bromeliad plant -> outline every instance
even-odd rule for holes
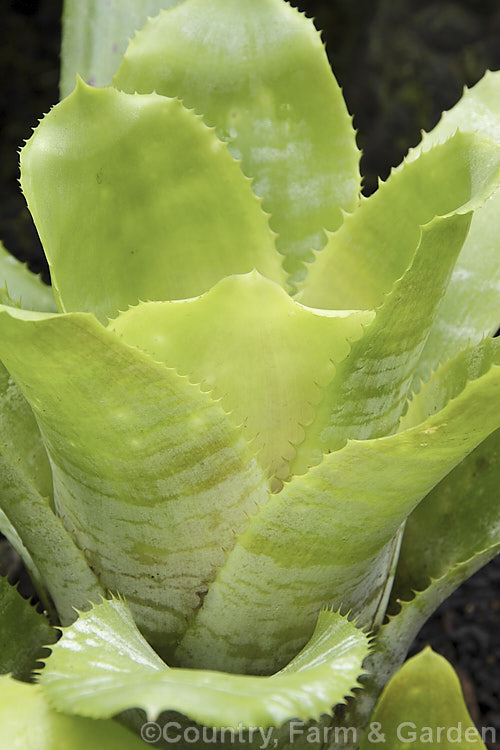
[[[442,599],[500,549],[498,478],[500,351],[494,333],[500,321],[500,255],[498,245],[500,193],[500,77],[490,73],[452,109],[370,199],[360,199],[359,158],[351,121],[314,24],[282,0],[184,0],[150,20],[130,44],[111,86],[97,89],[82,82],[43,119],[21,154],[21,184],[50,264],[54,294],[5,252],[0,262],[5,284],[0,309],[1,529],[23,558],[46,612],[40,616],[3,581],[1,666],[18,678],[29,678],[40,645],[56,640],[48,621],[65,626],[34,686],[4,676],[0,682],[0,737],[5,747],[27,747],[27,714],[38,717],[38,749],[145,746],[112,718],[119,714],[139,729],[141,708],[151,722],[165,711],[183,730],[236,728],[242,746],[260,746],[270,727],[275,747],[357,745],[379,693],[398,667],[421,624]],[[437,703],[430,687],[449,692],[447,723],[464,718],[458,688],[443,661],[426,653],[388,687],[374,716],[393,724],[402,713],[401,684],[420,692],[422,721]],[[116,28],[100,26],[102,57],[91,58],[93,83],[106,84],[109,52],[127,24],[139,26],[139,3],[97,4],[94,13],[115,13]],[[77,15],[85,4],[67,5],[67,38],[83,33]],[[156,743],[166,717],[142,729],[145,740]],[[78,46],[67,42],[66,62]]]

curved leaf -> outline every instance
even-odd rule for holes
[[[391,436],[368,441],[350,441],[343,449],[325,456],[321,464],[291,482],[262,509],[239,539],[209,590],[203,605],[191,622],[175,655],[181,664],[192,666],[201,664],[217,669],[270,671],[283,663],[308,639],[318,610],[329,600],[360,613],[362,623],[370,620],[383,592],[390,560],[391,539],[422,498],[473,449],[500,425],[500,413],[489,406],[500,390],[500,341],[495,340],[493,362],[486,373],[456,391],[445,407],[417,426]]]
[[[458,133],[447,141],[422,154],[413,162],[403,162],[369,199],[364,199],[356,212],[346,217],[341,229],[331,236],[326,247],[316,258],[308,273],[307,282],[299,300],[308,306],[332,309],[364,309],[378,307],[397,279],[401,277],[411,262],[420,238],[420,228],[437,216],[442,217],[454,212],[465,213],[479,205],[478,197],[487,198],[498,183],[498,149],[490,142],[478,136]],[[472,198],[473,205],[467,205]]]
[[[398,280],[360,339],[354,343],[349,357],[340,364],[331,383],[325,389],[312,424],[306,431],[305,439],[298,447],[292,470],[294,474],[302,474],[312,465],[317,464],[324,454],[339,449],[347,439],[370,439],[390,434],[395,431],[406,402],[414,371],[448,282],[453,265],[466,236],[470,221],[469,214],[435,219],[422,230],[422,237],[414,260],[402,278]]]
[[[497,430],[448,475],[422,502],[409,518],[406,527],[393,592],[393,599],[410,599],[413,591],[425,589],[432,579],[438,579],[449,569],[500,543],[500,431]]]
[[[27,266],[19,261],[6,250],[0,242],[0,291],[2,287],[7,293],[9,298],[14,304],[19,303],[22,308],[42,311],[55,312],[56,307],[51,287],[44,284],[39,276],[32,273]]]
[[[89,84],[95,86],[108,86],[117,70],[130,38],[136,30],[143,27],[149,16],[154,16],[161,10],[177,4],[180,0],[109,0],[105,3],[100,0],[65,0],[63,8],[63,33],[61,55],[61,74],[60,87],[61,99],[68,95],[74,88],[77,73]]]
[[[372,319],[374,313],[360,312],[334,314],[311,310],[295,303],[279,286],[255,273],[249,275],[230,277],[222,281],[204,296],[183,302],[142,304],[120,315],[109,327],[128,343],[137,346],[202,386],[216,399],[221,399],[224,407],[242,427],[246,438],[259,453],[259,461],[268,474],[284,480],[288,475],[288,463],[294,454],[294,446],[303,439],[303,427],[313,419],[315,403],[320,399],[321,389],[331,378],[337,364],[349,354],[351,342],[362,335],[362,326]]]
[[[8,583],[7,579],[0,577],[0,674],[11,672],[16,679],[29,680],[36,664],[43,654],[43,647],[56,640],[56,634],[45,617],[37,612],[35,608],[19,594],[16,588]]]
[[[0,307],[0,353],[35,412],[52,465],[56,506],[104,588],[126,594],[138,623],[158,649],[165,650],[177,640],[213,577],[215,566],[219,565],[257,507],[267,501],[268,483],[243,438],[219,404],[174,372],[105,330],[90,314],[44,315]]]
[[[0,746],[9,750],[69,750],[87,750],[91,747],[97,750],[144,750],[144,742],[113,721],[102,721],[72,716],[66,716],[50,708],[38,685],[28,685],[17,681],[8,676],[0,676]]]
[[[82,613],[76,623],[63,631],[63,636],[53,649],[40,678],[41,685],[52,704],[60,710],[95,717],[109,717],[129,708],[143,708],[151,721],[165,710],[173,710],[211,727],[268,727],[281,724],[292,718],[306,720],[319,717],[345,698],[357,684],[357,679],[362,672],[362,663],[369,650],[368,637],[351,622],[337,613],[325,610],[320,613],[315,631],[308,645],[284,670],[268,678],[171,668],[164,664],[139,633],[125,604],[117,600],[105,601],[88,612]]]
[[[51,599],[64,623],[74,620],[74,606],[83,606],[103,592],[85,560],[83,554],[66,531],[61,520],[54,514],[52,506],[52,475],[47,456],[33,412],[4,367],[0,364],[0,510],[0,528],[12,544],[25,563],[42,601],[50,612],[52,608]]]
[[[342,222],[342,210],[352,210],[357,206],[359,187],[358,154],[353,128],[340,90],[333,76],[319,35],[312,22],[282,0],[188,0],[154,19],[132,40],[114,81],[115,85],[129,92],[158,93],[179,98],[203,116],[208,124],[214,126],[219,137],[228,142],[231,153],[240,160],[244,173],[255,179],[253,186],[256,194],[264,198],[263,206],[271,215],[271,227],[278,233],[277,248],[286,256],[285,268],[295,279],[304,274],[304,261],[312,258],[311,250],[318,250],[326,244],[324,230],[336,230]]]
[[[464,345],[478,343],[483,336],[493,334],[500,324],[500,253],[498,249],[500,202],[500,192],[497,192],[486,204],[475,212],[469,234],[458,260],[448,289],[420,361],[415,382],[416,387],[420,377],[427,379],[432,368],[449,357],[455,356]],[[424,134],[421,144],[407,155],[409,160],[415,160],[422,151],[446,139],[458,129],[462,131],[472,131],[500,145],[500,72],[489,72],[471,89],[466,89],[463,96],[457,105],[444,115],[436,127],[429,134]]]
[[[92,89],[81,82],[73,94],[54,108],[42,121],[21,153],[21,183],[49,262],[58,305],[65,311],[92,311],[103,321],[141,300],[176,299],[199,295],[228,274],[250,272],[254,267],[279,283],[284,277],[267,220],[247,181],[225,147],[204,123],[178,101],[155,95],[133,96],[110,89]]]
[[[394,676],[386,687],[370,720],[370,728],[364,736],[359,750],[364,750],[385,743],[393,750],[409,747],[419,750],[430,748],[449,750],[458,746],[464,748],[471,746],[480,750],[487,750],[467,710],[458,678],[450,664],[441,656],[429,648],[407,662]]]

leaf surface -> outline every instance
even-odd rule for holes
[[[432,368],[457,354],[464,346],[478,343],[485,336],[494,334],[500,324],[500,253],[498,247],[500,194],[498,190],[474,215],[469,234],[458,260],[447,291],[419,364],[414,386],[418,387],[418,378],[428,379]],[[440,122],[430,133],[424,134],[421,144],[407,155],[409,160],[415,160],[422,151],[426,150],[450,137],[457,129],[463,132],[474,132],[500,145],[500,72],[489,72],[471,89],[465,89],[463,96],[456,106],[444,113]]]
[[[52,475],[46,451],[32,410],[4,367],[0,364],[0,510],[0,527],[25,563],[42,602],[51,611],[53,601],[62,620],[67,623],[74,619],[74,606],[85,606],[89,600],[94,600],[102,591],[94,575],[88,567],[83,555],[65,529],[61,520],[54,513],[52,505]]]
[[[29,680],[38,660],[43,654],[43,647],[56,641],[56,634],[45,617],[37,612],[35,608],[19,594],[17,588],[9,584],[6,578],[0,577],[0,674],[9,672],[19,680]]]
[[[71,750],[87,750],[91,747],[97,750],[144,750],[144,742],[112,720],[103,721],[73,716],[67,716],[52,709],[43,695],[40,686],[24,684],[2,674],[0,678],[0,746],[9,750]]]
[[[110,89],[93,89],[80,82],[76,90],[44,118],[21,153],[21,183],[48,259],[57,300],[61,311],[93,311],[102,322],[141,300],[179,299],[199,295],[225,276],[257,269],[264,275],[282,283],[284,276],[266,217],[247,180],[226,148],[203,122],[178,101],[155,95],[133,96]]]
[[[267,727],[281,724],[292,718],[307,720],[329,712],[333,705],[342,702],[355,686],[362,671],[362,663],[369,650],[368,637],[351,622],[337,613],[326,610],[321,612],[312,638],[302,652],[281,672],[267,678],[171,668],[164,664],[139,633],[125,603],[111,599],[83,614],[74,625],[63,631],[63,636],[53,648],[41,676],[41,684],[51,703],[60,710],[95,717],[107,718],[129,708],[143,708],[151,721],[165,710],[174,710],[210,727]]]
[[[443,750],[450,750],[457,747],[473,747],[479,750],[487,750],[467,710],[458,677],[449,662],[429,648],[409,660],[392,678],[386,687],[370,720],[370,727],[365,734],[361,744],[361,750],[367,750],[384,742],[393,750],[402,750],[406,747],[422,750],[429,748],[439,748]]]
[[[500,544],[500,433],[498,429],[435,487],[410,516],[406,526],[393,593],[393,599],[410,600],[413,590],[424,590],[433,579],[438,579],[456,565]],[[446,534],[441,533],[446,528]]]
[[[180,98],[189,107],[193,107],[229,146],[232,154],[238,159],[245,174],[253,178],[254,191],[264,199],[263,206],[271,215],[271,227],[278,233],[277,248],[286,256],[285,268],[296,279],[304,275],[304,261],[312,258],[311,250],[320,250],[326,242],[324,230],[336,230],[342,222],[341,209],[352,210],[357,206],[359,189],[358,153],[353,128],[339,87],[333,76],[319,35],[312,22],[282,0],[187,0],[152,20],[132,41],[113,83],[127,92],[157,93]]]
[[[0,242],[0,295],[2,288],[11,300],[25,309],[53,312],[57,311],[51,288],[43,283],[40,277],[32,273],[27,266],[19,261],[6,250]]]
[[[4,308],[0,313],[0,353],[35,412],[52,466],[56,506],[104,588],[125,594],[142,629],[162,651],[181,634],[213,576],[215,566],[222,564],[237,535],[268,496],[268,483],[246,443],[219,404],[177,374],[107,331],[90,314],[44,315]]]
[[[358,210],[346,217],[341,229],[330,236],[327,246],[316,258],[308,273],[307,280],[299,300],[309,306],[330,309],[371,309],[379,306],[396,281],[403,275],[411,262],[420,239],[421,228],[438,216],[444,217],[454,212],[466,213],[478,207],[477,197],[482,194],[484,202],[498,183],[498,151],[491,142],[478,136],[459,133],[444,143],[420,155],[417,160],[402,163],[372,196],[363,200]]]
[[[105,3],[100,0],[66,0],[63,9],[63,34],[61,56],[61,74],[60,87],[61,99],[68,95],[74,88],[76,76],[82,77],[90,86],[109,86],[119,66],[121,59],[134,32],[145,24],[149,16],[154,16],[161,10],[176,4],[179,0],[109,0]]]
[[[441,410],[418,425],[392,436],[366,441],[349,441],[343,449],[325,456],[322,462],[305,475],[297,477],[263,507],[240,538],[210,588],[203,605],[190,624],[177,652],[179,662],[188,666],[201,664],[218,669],[270,671],[285,662],[308,639],[318,610],[328,601],[359,612],[363,622],[369,621],[378,604],[387,574],[391,539],[422,498],[471,451],[500,425],[500,414],[488,405],[498,397],[500,385],[499,341],[495,340],[490,350],[490,367],[484,374],[461,389],[459,383],[453,396]]]
[[[303,438],[303,426],[313,420],[315,403],[321,398],[321,390],[332,378],[337,364],[349,355],[352,341],[362,336],[363,328],[373,317],[372,312],[333,313],[311,310],[296,303],[277,285],[254,272],[250,275],[227,277],[201,298],[181,302],[140,304],[121,315],[108,326],[128,343],[138,347],[198,383],[216,399],[221,399],[224,407],[242,427],[246,438],[259,453],[259,461],[270,476],[285,479],[288,475],[288,463],[294,454],[294,448]]]

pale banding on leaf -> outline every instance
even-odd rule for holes
[[[201,119],[176,100],[155,95],[133,96],[111,89],[93,89],[80,82],[75,91],[46,116],[21,152],[21,183],[48,259],[58,305],[62,311],[92,311],[102,322],[141,300],[180,299],[200,295],[228,274],[249,272],[254,268],[281,284],[285,277],[266,217],[251,187],[227,149]]]
[[[247,443],[221,407],[197,387],[146,354],[125,344],[88,314],[45,315],[4,308],[0,310],[0,355],[35,412],[52,467],[56,507],[105,589],[126,594],[139,625],[158,649],[165,653],[180,636],[226,554],[257,508],[266,502],[270,487]]]
[[[312,421],[322,390],[333,377],[336,365],[348,356],[353,341],[361,337],[364,327],[373,319],[374,313],[361,311],[333,313],[308,309],[295,302],[277,285],[254,272],[250,275],[227,277],[201,298],[179,302],[142,304],[122,314],[107,326],[130,344],[136,346],[198,383],[216,399],[221,398],[224,407],[242,427],[247,440],[258,453],[260,463],[270,476],[285,480],[288,476],[288,464],[304,435],[303,427]]]
[[[129,708],[143,708],[151,721],[164,711],[173,710],[210,727],[261,727],[280,726],[292,717],[304,721],[318,718],[350,695],[363,671],[362,664],[369,651],[369,637],[344,616],[328,610],[322,610],[310,642],[284,670],[269,677],[257,677],[167,667],[138,632],[128,609],[123,602],[112,599],[82,614],[73,626],[63,630],[63,636],[53,648],[40,677],[41,685],[50,702],[59,710],[97,718],[107,718]]]
[[[131,42],[113,84],[127,92],[157,93],[179,98],[202,115],[241,162],[243,172],[254,179],[254,191],[264,199],[263,207],[271,214],[271,226],[278,234],[277,247],[286,257],[284,265],[295,281],[305,275],[304,261],[312,258],[312,250],[321,250],[326,240],[324,229],[335,231],[342,222],[342,210],[353,210],[357,206],[360,182],[355,134],[341,91],[331,71],[323,45],[312,21],[281,0],[187,0],[152,20]]]
[[[239,539],[211,586],[202,607],[191,622],[176,653],[177,662],[188,666],[201,665],[218,669],[271,671],[285,662],[308,639],[316,614],[324,603],[330,601],[359,612],[362,622],[369,622],[386,580],[388,562],[387,551],[392,537],[423,497],[471,451],[500,425],[500,412],[489,407],[500,389],[499,342],[494,340],[489,370],[462,388],[458,378],[453,397],[441,410],[417,426],[391,436],[367,441],[349,441],[343,449],[325,456],[321,464],[291,482],[262,509]]]

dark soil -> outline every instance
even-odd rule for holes
[[[462,0],[454,2],[419,0],[292,0],[324,29],[327,50],[359,131],[358,141],[364,152],[362,166],[367,194],[375,189],[378,176],[385,178],[392,167],[398,164],[408,148],[419,141],[421,129],[431,129],[443,111],[458,101],[464,84],[473,85],[487,68],[500,69],[500,4],[495,0]],[[57,99],[60,35],[61,0],[2,0],[0,10],[1,43],[0,48],[0,235],[7,247],[48,279],[47,269],[32,223],[16,183],[18,175],[17,151],[42,115]],[[429,644],[453,662],[461,678],[470,710],[477,724],[496,728],[500,749],[500,558],[495,559],[447,600],[423,629],[413,649]]]

